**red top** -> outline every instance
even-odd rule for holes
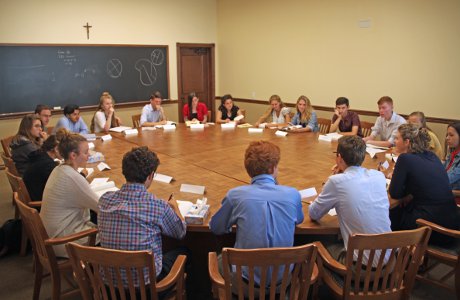
[[[197,118],[200,122],[204,120],[204,116],[208,116],[207,115],[208,110],[205,104],[201,102],[198,102],[196,109],[197,114]],[[183,108],[183,113],[184,119],[186,116],[188,120],[189,120],[193,119],[191,118],[188,104],[185,104]]]
[[[454,161],[455,156],[460,152],[460,148],[457,149],[451,153],[450,160],[450,161],[446,169],[447,172],[451,167]]]

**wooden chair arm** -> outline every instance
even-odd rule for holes
[[[187,257],[184,255],[179,255],[176,259],[170,271],[167,276],[162,279],[161,281],[156,283],[156,287],[158,291],[162,291],[167,289],[175,284],[179,280],[183,279],[183,276],[185,268],[185,264]]]
[[[329,269],[343,276],[345,276],[347,271],[346,267],[333,258],[329,253],[327,249],[323,246],[321,242],[314,242],[318,249],[319,257],[324,265]]]
[[[42,201],[31,201],[26,204],[30,207],[36,208],[40,208],[42,205]]]
[[[416,222],[419,226],[426,226],[431,228],[432,230],[443,234],[449,236],[456,238],[460,238],[460,231],[456,230],[449,229],[439,225],[423,219],[417,219]]]
[[[219,288],[225,288],[225,283],[224,279],[220,273],[219,270],[218,266],[217,253],[215,252],[210,252],[208,255],[208,260],[209,272],[210,278],[213,284],[214,284]]]
[[[65,244],[72,241],[78,240],[85,237],[89,236],[90,237],[89,244],[90,246],[94,246],[95,237],[98,232],[99,231],[95,228],[91,228],[86,230],[66,236],[62,237],[54,238],[52,238],[45,240],[45,245],[48,246],[52,246],[56,245]]]
[[[460,190],[452,190],[453,193],[455,197],[460,197]]]

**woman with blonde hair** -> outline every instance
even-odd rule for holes
[[[421,218],[451,229],[457,229],[459,224],[457,220],[456,205],[449,183],[449,179],[441,162],[429,148],[430,138],[426,128],[421,128],[417,125],[411,124],[402,124],[398,129],[394,140],[395,146],[400,154],[396,162],[389,189],[390,196],[400,202],[399,206],[390,210],[391,227],[393,231],[413,229],[417,228],[416,220]],[[433,232],[430,241],[437,243],[452,241]]]
[[[277,127],[285,127],[291,121],[290,110],[289,108],[285,106],[281,99],[278,95],[272,95],[269,100],[270,107],[266,111],[259,119],[255,124],[256,128],[262,123],[267,123],[266,127],[270,128]]]
[[[442,160],[444,159],[442,146],[441,145],[435,133],[428,127],[426,123],[426,119],[424,113],[419,111],[415,111],[410,114],[408,118],[408,123],[417,125],[421,128],[426,128],[428,133],[430,137],[429,147],[432,152],[434,152],[439,159]]]
[[[102,132],[108,133],[111,128],[120,126],[121,122],[120,118],[116,117],[114,107],[114,101],[112,97],[108,92],[104,92],[101,96],[99,105],[92,119],[90,128],[91,132],[97,133]]]
[[[34,151],[38,150],[41,146],[43,140],[41,137],[42,129],[41,120],[37,115],[33,114],[28,114],[22,118],[17,134],[13,138],[10,145],[11,150],[12,154],[12,158],[15,163],[18,173],[22,176],[28,166],[29,162],[29,154]]]
[[[297,132],[315,132],[319,130],[316,113],[313,109],[310,100],[306,96],[302,95],[297,99],[296,105],[296,113],[292,119],[291,124],[301,126],[301,128],[293,127],[290,131]]]

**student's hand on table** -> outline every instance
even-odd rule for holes
[[[160,122],[159,121],[160,125],[165,125],[168,123],[166,122],[168,121],[164,120]]]

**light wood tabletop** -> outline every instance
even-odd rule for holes
[[[320,192],[323,184],[331,173],[331,168],[335,163],[336,142],[318,141],[318,133],[290,133],[284,137],[277,136],[274,129],[264,129],[263,133],[249,133],[247,128],[222,129],[220,125],[211,125],[201,130],[193,130],[182,124],[178,124],[176,130],[169,131],[161,129],[153,130],[140,130],[137,135],[125,136],[119,133],[111,133],[113,140],[103,141],[99,139],[95,141],[95,150],[104,154],[106,162],[112,169],[100,172],[96,171],[92,177],[109,177],[119,188],[125,182],[121,169],[121,162],[124,153],[137,146],[147,146],[158,155],[161,162],[157,172],[174,177],[174,181],[169,184],[154,181],[149,191],[159,198],[167,199],[173,192],[177,200],[186,200],[194,202],[202,195],[179,192],[182,183],[206,186],[205,196],[211,206],[209,215],[204,225],[188,225],[188,231],[209,232],[208,224],[210,217],[219,209],[222,200],[229,189],[250,183],[250,179],[244,167],[244,153],[250,142],[258,140],[266,140],[274,143],[281,148],[281,158],[278,168],[278,183],[284,185],[291,186],[299,190],[314,187]],[[339,232],[339,227],[337,217],[327,215],[317,222],[310,219],[308,215],[308,203],[302,202],[305,216],[304,222],[297,227],[296,233],[303,234],[335,234]],[[367,154],[363,166],[375,169],[379,162],[385,160],[384,154],[379,152],[373,160]],[[312,201],[315,197],[303,200]],[[92,168],[96,165],[87,165]]]

